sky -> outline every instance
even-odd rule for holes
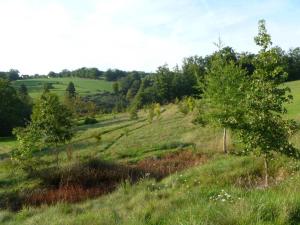
[[[300,47],[300,1],[295,0],[152,0],[0,0],[0,71],[7,71],[12,68],[19,70],[21,74],[46,74],[50,71],[59,72],[64,69],[72,70],[82,67],[96,67],[101,70],[116,68],[124,70],[136,70],[154,72],[159,65],[168,64],[171,68],[181,64],[184,57],[195,55],[205,56],[216,50],[215,43],[220,36],[224,45],[233,47],[237,51],[258,52],[253,39],[257,32],[257,24],[259,19],[265,19],[268,31],[271,35],[273,43],[287,50],[292,47]]]

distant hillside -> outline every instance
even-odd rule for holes
[[[67,87],[68,83],[72,81],[75,85],[76,91],[80,96],[84,96],[97,93],[104,91],[112,91],[112,82],[107,81],[103,80],[90,79],[78,78],[38,78],[34,79],[17,80],[13,84],[16,89],[22,84],[25,84],[28,89],[30,96],[34,98],[38,97],[42,92],[45,83],[51,83],[53,87],[52,92],[58,94],[59,96],[63,96]]]

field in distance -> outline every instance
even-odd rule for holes
[[[59,96],[63,96],[67,87],[68,83],[72,81],[75,85],[76,91],[80,96],[83,96],[93,94],[104,91],[112,91],[112,83],[104,80],[87,79],[81,78],[38,78],[36,79],[28,79],[15,81],[13,85],[17,89],[21,84],[25,84],[31,97],[36,98],[41,95],[45,83],[51,83],[53,87],[50,91],[59,95]]]

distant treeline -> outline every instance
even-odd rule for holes
[[[153,103],[157,103],[164,104],[177,101],[187,96],[200,98],[206,83],[207,77],[210,73],[212,62],[216,54],[221,55],[229,62],[233,62],[246,70],[248,76],[252,76],[255,66],[256,55],[251,53],[237,53],[230,47],[225,47],[212,54],[204,57],[198,56],[189,57],[184,59],[180,67],[171,68],[167,65],[162,65],[153,73],[148,73],[136,71],[129,72],[118,70],[114,70],[100,71],[96,68],[82,68],[72,71],[64,70],[59,73],[50,72],[48,75],[35,75],[34,78],[49,77],[76,77],[94,79],[105,79],[109,81],[113,81],[113,92],[101,92],[96,94],[83,97],[73,104],[75,108],[83,108],[75,104],[88,103],[94,107],[97,112],[105,113],[118,112],[129,110],[134,112],[143,107]],[[31,101],[24,84],[19,90],[15,90],[12,86],[10,81],[21,79],[29,79],[33,76],[20,76],[19,70],[11,70],[7,72],[0,72],[0,96],[1,100],[0,105],[0,119],[1,129],[0,136],[9,134],[15,123],[18,125],[24,125],[29,118],[31,105],[35,103]],[[300,48],[294,48],[285,53],[279,46],[272,49],[280,56],[278,64],[288,73],[287,81],[300,80]],[[4,129],[4,121],[8,122],[7,128]],[[74,95],[77,95],[74,87]],[[8,121],[12,121],[11,125]]]
[[[104,79],[108,81],[116,81],[129,75],[134,74],[138,74],[139,77],[145,77],[152,74],[146,72],[140,71],[125,71],[117,69],[109,69],[105,71],[102,71],[96,68],[88,68],[84,67],[71,71],[66,69],[61,71],[57,73],[52,71],[45,75],[38,74],[32,75],[20,75],[19,70],[12,69],[7,72],[0,72],[0,78],[5,78],[11,81],[21,79],[38,78],[53,77],[51,78],[62,77],[75,77],[93,79]],[[279,47],[275,47],[276,50],[281,57],[283,67],[288,74],[287,81],[300,80],[300,47],[292,48],[286,52]],[[233,49],[229,47],[222,48],[228,51],[224,54],[230,54],[232,58],[238,60],[242,60],[245,65],[250,69],[254,69],[252,60],[255,56],[255,54],[249,53],[236,53]],[[207,66],[204,62],[208,63],[210,58],[214,54],[203,57],[196,57],[202,62],[202,66]]]
[[[20,74],[18,70],[11,69],[10,71],[6,72],[0,72],[0,78],[5,78],[11,81],[23,79],[40,78],[48,78],[48,77],[52,78],[73,77],[83,78],[90,79],[104,79],[108,81],[115,81],[132,73],[135,73],[142,77],[147,75],[148,73],[143,72],[139,71],[125,71],[117,69],[108,69],[107,71],[103,71],[99,70],[96,68],[88,68],[84,67],[72,71],[65,69],[63,71],[56,73],[52,71],[50,72],[46,75],[34,74],[36,75],[20,75]]]
[[[170,68],[166,65],[160,66],[155,73],[141,77],[136,74],[130,74],[120,79],[113,84],[114,93],[118,95],[116,107],[117,111],[124,106],[130,106],[134,108],[140,108],[148,104],[154,103],[154,102],[163,104],[171,102],[177,99],[181,99],[186,96],[191,96],[198,97],[200,96],[205,85],[205,78],[209,72],[211,67],[211,63],[217,52],[204,57],[198,56],[189,57],[184,59],[181,67]],[[274,49],[280,57],[280,62],[278,62],[288,74],[287,81],[300,80],[300,48],[290,49],[287,53],[278,47],[274,47]],[[246,70],[250,77],[255,69],[255,54],[245,52],[241,53],[237,53],[230,47],[224,47],[217,53],[222,55],[228,62],[232,61]],[[96,102],[100,102],[100,96],[89,97],[89,99]]]

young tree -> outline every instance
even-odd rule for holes
[[[39,133],[44,144],[53,147],[56,154],[56,159],[58,164],[58,145],[63,144],[70,140],[74,135],[72,119],[72,114],[68,108],[61,104],[57,95],[50,93],[44,93],[34,106],[30,125],[36,133]]]
[[[66,97],[70,99],[75,97],[76,95],[76,90],[73,82],[69,82],[69,83],[66,89]]]
[[[203,89],[203,101],[202,108],[204,104],[205,109],[206,107],[205,114],[206,120],[224,129],[223,142],[223,149],[224,153],[227,153],[227,146],[226,142],[227,134],[227,129],[233,130],[238,128],[239,123],[242,119],[244,112],[243,106],[243,102],[245,98],[245,93],[244,91],[247,86],[246,79],[246,71],[232,61],[227,62],[227,59],[220,54],[216,53],[214,58],[212,59],[211,66],[206,77],[205,84],[202,89]]]
[[[119,93],[119,83],[118,82],[114,82],[112,86],[113,90],[114,93],[117,94]]]
[[[280,64],[280,57],[276,49],[272,48],[271,36],[267,32],[264,20],[259,20],[259,32],[255,39],[256,44],[262,48],[254,59],[255,70],[252,75],[246,95],[246,104],[243,104],[245,115],[241,124],[239,135],[247,151],[254,151],[263,156],[265,164],[265,186],[268,187],[268,163],[274,152],[277,152],[285,154],[289,156],[299,157],[299,153],[289,141],[289,138],[297,128],[296,123],[292,120],[284,119],[282,115],[286,113],[284,105],[292,100],[292,96],[287,94],[291,91],[286,87],[283,84],[287,76]]]

